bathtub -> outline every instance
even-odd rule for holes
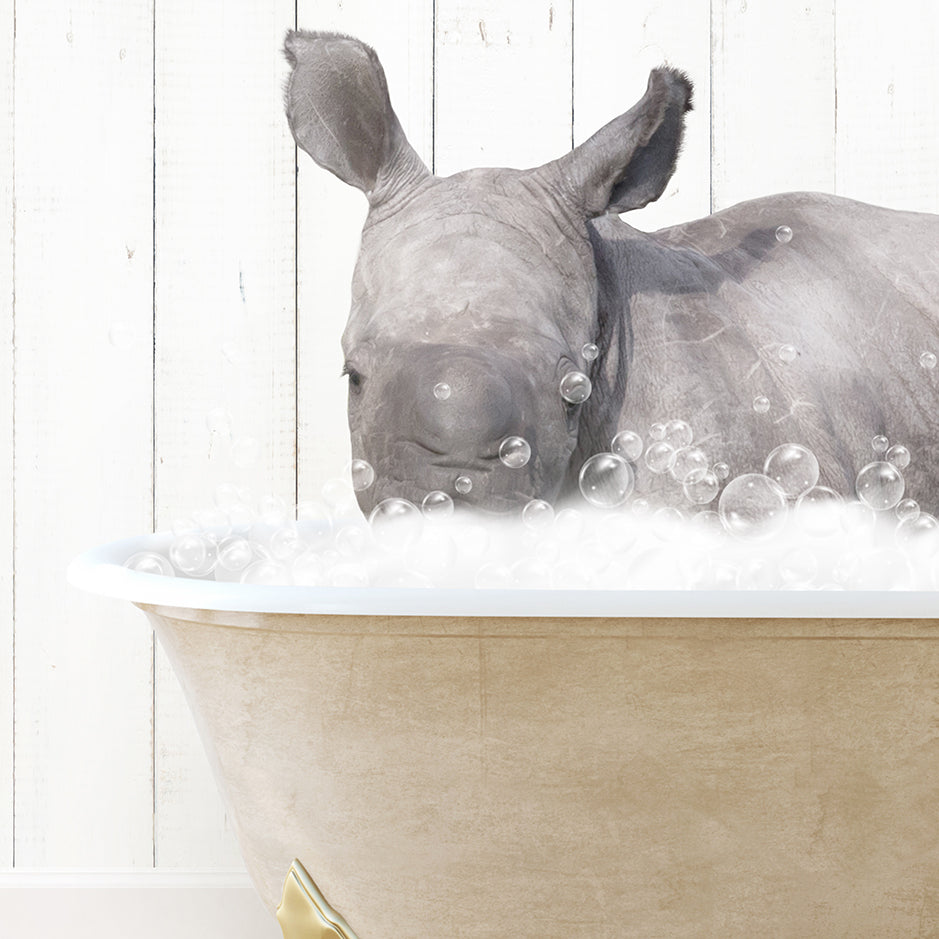
[[[167,536],[153,535],[106,545],[75,560],[69,579],[83,589],[131,601],[146,613],[181,680],[256,888],[289,939],[490,939],[741,937],[927,936],[939,933],[939,599],[934,593],[381,590],[252,586],[158,577],[126,570],[120,563],[134,551],[166,547]]]

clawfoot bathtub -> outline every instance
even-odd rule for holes
[[[69,576],[77,586],[133,601],[146,613],[180,677],[230,813],[250,876],[289,939],[478,939],[511,935],[520,939],[797,936],[912,937],[939,933],[939,653],[936,594],[550,591],[352,590],[246,586],[144,575],[120,567],[130,553],[161,543],[158,535],[98,548],[74,562]]]

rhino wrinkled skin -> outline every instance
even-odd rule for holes
[[[357,496],[364,512],[391,495],[420,503],[427,491],[444,490],[460,503],[503,512],[538,497],[555,503],[576,490],[578,469],[591,454],[607,450],[618,428],[645,432],[653,422],[682,417],[712,461],[723,460],[737,473],[760,472],[766,455],[779,444],[794,442],[811,448],[821,464],[820,483],[852,496],[858,469],[875,458],[869,441],[877,434],[908,447],[914,457],[905,475],[907,495],[934,511],[939,473],[939,371],[919,367],[921,352],[939,349],[939,216],[888,210],[820,193],[791,193],[749,201],[696,221],[651,233],[635,230],[617,216],[659,198],[673,172],[693,88],[684,74],[669,68],[654,69],[642,100],[573,151],[546,165],[526,170],[486,168],[435,178],[412,149],[391,107],[384,74],[375,52],[349,36],[301,31],[288,33],[285,52],[292,67],[286,90],[286,111],[296,142],[320,165],[365,193],[370,204],[353,281],[351,312],[342,340],[349,383],[349,421],[353,454],[374,466],[376,482]],[[567,404],[557,390],[564,373],[577,369],[590,375],[594,391],[583,405]],[[636,490],[663,504],[675,499],[675,483],[650,473],[638,460]],[[498,460],[499,443],[508,435],[522,435],[533,448],[528,465],[511,470]],[[474,481],[470,493],[457,495],[453,481],[462,474]],[[599,357],[587,363],[581,351],[586,342],[598,345]],[[794,345],[797,357],[788,363],[778,355],[781,345]],[[432,392],[439,383],[450,385],[450,397],[439,401]],[[766,414],[753,410],[757,395],[771,402]],[[791,242],[776,239],[778,226],[792,228]]]

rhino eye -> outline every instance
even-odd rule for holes
[[[359,388],[363,381],[363,376],[354,368],[347,363],[343,368],[342,373],[343,375],[348,376],[350,385],[355,388]]]

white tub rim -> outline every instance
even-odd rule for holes
[[[138,550],[166,551],[173,534],[165,532],[120,539],[89,549],[70,562],[67,575],[71,585],[94,594],[153,606],[253,613],[373,616],[550,617],[684,618],[691,619],[761,618],[864,619],[939,619],[939,591],[709,590],[617,590],[595,589],[564,590],[542,589],[484,590],[461,588],[349,588],[251,585],[155,575],[133,571],[123,566],[123,561]]]

